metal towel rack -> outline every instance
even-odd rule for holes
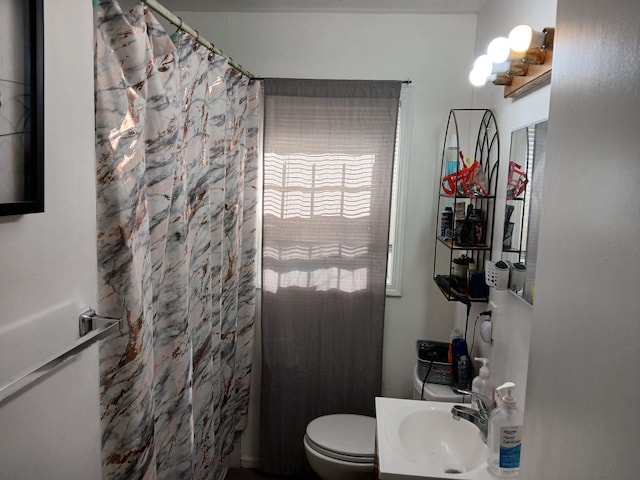
[[[79,315],[79,331],[80,337],[71,347],[60,353],[48,359],[42,361],[29,368],[26,372],[16,376],[4,383],[0,385],[0,405],[9,398],[30,385],[40,378],[51,373],[63,363],[98,341],[107,337],[119,330],[121,323],[119,319],[98,316],[93,309],[89,309]]]

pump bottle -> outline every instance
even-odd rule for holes
[[[519,476],[523,415],[517,408],[512,394],[515,384],[511,382],[507,382],[495,390],[502,399],[502,405],[493,410],[489,420],[488,431],[488,444],[489,448],[488,465],[489,471],[496,476],[507,477]]]
[[[494,402],[495,388],[490,379],[490,372],[488,366],[487,368],[488,359],[480,357],[477,357],[473,359],[484,364],[480,367],[478,375],[472,380],[472,391],[481,394],[492,402],[492,407]],[[475,404],[475,400],[472,400],[472,404],[478,409],[478,405]]]

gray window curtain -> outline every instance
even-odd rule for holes
[[[395,138],[401,82],[265,79],[262,301],[262,361],[260,469],[266,473],[310,476],[302,442],[307,424],[318,416],[335,413],[374,414],[374,397],[381,393],[382,347],[390,203]]]

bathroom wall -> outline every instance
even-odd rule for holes
[[[640,251],[636,245],[640,230],[637,181],[640,175],[640,141],[637,134],[638,112],[640,108],[637,22],[640,6],[636,0],[585,2],[578,0],[557,0],[557,21],[553,21],[554,1],[546,5],[521,1],[489,0],[479,17],[477,51],[481,51],[498,23],[529,23],[536,26],[556,25],[556,38],[551,86],[515,102],[501,100],[488,86],[474,94],[474,104],[493,102],[499,121],[514,128],[542,119],[539,102],[549,99],[549,132],[538,256],[535,305],[529,309],[507,292],[492,292],[496,320],[496,342],[482,348],[494,361],[493,370],[497,381],[526,379],[526,390],[517,392],[522,404],[526,400],[521,479],[635,479],[640,463],[638,452],[640,415],[632,403],[640,394],[635,368],[640,337],[636,298],[640,283],[634,267],[640,264]]]
[[[451,306],[444,302],[431,279],[434,222],[435,176],[449,108],[469,106],[471,99],[466,69],[472,59],[475,28],[475,15],[404,15],[293,13],[182,13],[183,19],[258,76],[317,78],[374,79],[410,79],[414,102],[413,143],[411,147],[407,196],[406,225],[402,287],[402,298],[388,298],[385,331],[384,391],[387,395],[406,396],[411,395],[411,369],[415,361],[415,339],[428,335],[447,339],[450,330]]]
[[[498,291],[491,289],[489,305],[483,304],[474,305],[469,320],[469,338],[471,338],[477,313],[487,308],[493,312],[494,344],[483,343],[477,330],[473,356],[483,356],[490,359],[490,367],[493,380],[497,385],[509,380],[517,383],[516,399],[524,408],[533,308],[508,291]],[[502,245],[501,226],[504,221],[504,208],[511,132],[522,127],[549,118],[550,86],[545,86],[517,100],[503,99],[503,88],[489,83],[483,87],[473,89],[473,107],[478,108],[491,108],[495,113],[499,129],[501,161],[498,185],[495,224],[497,229],[494,237],[492,258],[495,262],[500,259]],[[541,0],[533,3],[523,0],[488,0],[479,14],[475,47],[475,56],[485,53],[488,43],[497,36],[506,36],[512,27],[524,23],[528,24],[539,30],[549,26],[555,26],[556,0]],[[457,328],[465,329],[466,307],[458,305],[456,313]],[[471,69],[471,63],[466,68]]]
[[[445,301],[432,280],[436,174],[449,108],[467,108],[471,102],[471,91],[467,79],[467,67],[473,59],[476,15],[404,15],[301,13],[209,13],[177,12],[191,25],[257,76],[268,77],[330,78],[343,79],[410,79],[414,103],[413,142],[411,146],[407,198],[402,291],[402,297],[387,299],[384,342],[383,391],[386,396],[410,397],[412,393],[411,372],[415,362],[415,341],[420,338],[447,339],[453,323],[453,305]],[[257,447],[248,434],[243,438],[254,446],[243,448],[243,457],[255,457]],[[260,390],[254,388],[251,395],[255,405]],[[259,385],[257,374],[253,386]],[[256,422],[255,414],[249,421]]]
[[[640,221],[638,181],[640,177],[640,139],[638,132],[640,106],[639,33],[640,3],[635,0],[592,1],[558,0],[557,44],[552,83],[549,134],[538,263],[536,295],[532,325],[522,472],[525,479],[637,479],[640,463],[637,447],[640,443],[640,413],[636,406],[640,391],[637,369],[640,334],[638,306],[640,251]]]
[[[550,116],[550,139],[535,308],[528,307],[507,292],[492,292],[497,341],[479,350],[494,360],[493,371],[497,381],[512,379],[526,385],[525,443],[522,479],[635,478],[640,459],[632,450],[638,443],[638,412],[633,408],[640,391],[634,370],[640,338],[634,297],[640,286],[634,266],[640,264],[637,184],[640,146],[636,132],[638,110],[638,32],[633,20],[639,15],[637,0],[594,2],[558,0],[558,38],[563,47],[556,50],[553,84],[518,100],[503,100],[499,86],[472,90],[467,83],[468,68],[492,36],[524,21],[539,27],[555,24],[556,1],[488,0],[476,23],[475,16],[403,16],[295,14],[184,14],[185,19],[258,75],[351,78],[410,78],[413,82],[415,111],[404,264],[403,297],[388,300],[385,343],[385,395],[409,397],[411,393],[410,372],[414,362],[414,340],[423,337],[447,339],[453,313],[431,282],[435,168],[449,107],[492,107],[500,124],[502,159],[507,158],[510,130]],[[91,2],[80,0],[45,0],[46,72],[46,213],[0,220],[0,382],[29,365],[37,356],[53,353],[76,338],[76,318],[82,306],[95,304],[95,259],[92,18]],[[42,382],[0,406],[0,479],[100,479],[97,366],[95,346]],[[577,174],[582,188],[570,187],[560,180]],[[463,311],[456,309],[456,325],[464,325]],[[255,444],[249,440],[248,456],[255,454]]]
[[[0,385],[38,361],[53,356],[78,339],[78,316],[84,306],[95,305],[96,295],[94,128],[93,97],[93,35],[91,2],[83,0],[45,0],[45,213],[0,218]],[[100,432],[99,428],[97,347],[93,346],[31,387],[0,405],[0,479],[92,480],[100,478]]]

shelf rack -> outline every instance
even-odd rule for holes
[[[434,244],[434,255],[433,278],[443,294],[448,301],[459,301],[464,303],[488,301],[488,289],[484,283],[483,267],[485,261],[491,258],[493,242],[495,205],[500,146],[497,124],[493,111],[486,109],[450,109],[443,145],[440,168],[437,227]],[[475,275],[470,279],[454,275],[454,260],[464,255],[472,259],[479,277]],[[479,162],[475,170],[477,182],[484,186],[471,192],[467,189],[460,188],[464,170],[475,161]],[[446,206],[451,207],[454,213],[449,233],[443,228],[441,214]],[[452,193],[447,193],[442,186],[443,179],[454,172],[457,179]],[[473,156],[467,155],[463,145],[473,145]],[[455,157],[455,169],[450,168]]]

